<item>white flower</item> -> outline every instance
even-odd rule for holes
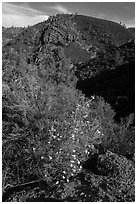
[[[73,164],[71,162],[70,167],[73,167]]]
[[[56,131],[56,129],[54,129],[53,125],[51,128],[52,131]]]
[[[101,133],[100,130],[97,130],[97,133]]]
[[[80,164],[80,161],[78,159],[77,163]]]
[[[76,135],[72,134],[72,138],[76,137],[74,136]]]
[[[95,99],[95,96],[91,96],[92,99]]]
[[[86,155],[88,152],[87,148],[85,151]]]
[[[82,166],[79,167],[81,171],[82,167]]]
[[[90,107],[89,103],[86,104],[88,108]]]
[[[73,158],[76,158],[76,155],[72,155]]]
[[[55,140],[56,136],[55,135],[52,136]]]
[[[52,158],[50,155],[49,157],[50,161]]]

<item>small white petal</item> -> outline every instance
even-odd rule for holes
[[[101,133],[98,129],[97,132],[97,133]]]
[[[72,155],[72,157],[76,158],[76,155]]]
[[[88,150],[85,150],[86,155],[88,152]]]
[[[80,161],[78,159],[78,164],[80,164]]]
[[[73,164],[70,164],[70,167],[73,167]]]
[[[54,134],[53,136],[54,140],[56,137]]]

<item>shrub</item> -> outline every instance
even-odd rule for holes
[[[118,144],[113,147],[113,151],[121,155],[125,156],[130,159],[133,159],[135,151],[135,129],[133,125],[134,123],[134,114],[130,114],[128,117],[122,118],[119,124],[118,123],[115,129],[115,132],[117,140],[115,142]]]
[[[30,65],[26,69],[26,74],[20,73],[12,82],[11,89],[5,87],[3,98],[3,114],[5,114],[3,118],[3,169],[4,177],[3,185],[24,183],[30,179],[38,178],[46,180],[51,185],[69,181],[71,177],[77,175],[82,169],[82,163],[88,159],[89,155],[93,150],[95,146],[101,145],[107,149],[118,144],[115,132],[117,126],[114,121],[113,118],[115,114],[110,105],[105,102],[103,98],[94,96],[89,99],[86,98],[72,86],[71,87],[61,82],[58,84],[50,81],[45,82],[45,78],[41,78],[38,73],[38,67]]]
[[[63,83],[58,84],[49,82],[45,83],[44,79],[39,77],[37,67],[33,67],[29,65],[26,75],[22,76],[22,75],[17,79],[13,81],[12,86],[13,91],[10,93],[15,100],[9,102],[8,107],[4,97],[3,104],[4,108],[9,110],[8,117],[13,120],[9,120],[5,119],[3,128],[3,170],[7,169],[10,174],[15,175],[13,183],[21,183],[26,181],[30,176],[34,177],[35,176],[43,179],[50,183],[69,180],[70,177],[75,175],[81,171],[83,162],[87,159],[90,152],[94,146],[94,144],[99,144],[106,140],[112,136],[113,112],[108,104],[101,98],[96,98],[87,99],[73,87],[70,87]],[[10,124],[12,128],[6,132],[6,130],[9,124]],[[7,179],[5,183],[10,181],[7,176]]]

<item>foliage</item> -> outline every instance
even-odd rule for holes
[[[43,47],[43,49],[38,54],[36,62],[39,71],[39,75],[47,81],[59,83],[63,83],[69,86],[72,86],[76,84],[77,80],[76,76],[75,75],[75,68],[72,63],[71,60],[67,59],[66,58],[64,52],[64,51],[61,46],[46,45],[46,47]],[[43,55],[43,50],[44,48],[44,53]]]
[[[39,77],[38,70],[36,66],[29,65],[27,69],[19,73],[18,78],[15,78],[12,82],[12,91],[9,90],[8,95],[4,91],[3,100],[3,112],[4,116],[3,129],[3,172],[6,171],[6,175],[11,174],[10,180],[8,176],[7,176],[4,182],[6,186],[8,182],[14,184],[18,184],[24,182],[29,179],[30,176],[44,179],[48,182],[51,183],[68,181],[70,177],[75,175],[81,171],[83,162],[87,160],[88,156],[95,144],[99,144],[112,139],[113,132],[112,127],[114,114],[109,104],[105,103],[103,99],[92,97],[90,100],[86,98],[74,88],[62,83],[58,84],[49,82],[45,83],[45,78]],[[11,99],[8,98],[9,94],[11,95]],[[16,179],[12,175],[16,175]]]
[[[117,126],[115,130],[115,132],[117,140],[115,141],[116,143],[116,145],[112,148],[114,152],[115,152],[128,158],[134,160],[135,148],[135,132],[134,123],[135,117],[134,119],[134,114],[131,114],[127,117],[123,118],[119,124],[117,124]]]

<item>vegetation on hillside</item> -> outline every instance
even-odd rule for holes
[[[106,45],[106,41],[102,42],[105,46],[105,50],[97,48],[98,42],[89,48],[87,45],[87,40],[84,41],[82,34],[85,28],[78,30],[80,23],[81,16],[69,15],[59,15],[49,18],[48,22],[43,22],[25,29],[21,32],[8,43],[3,45],[3,76],[2,99],[2,117],[3,121],[2,144],[3,151],[2,158],[2,166],[3,180],[2,184],[3,196],[3,201],[16,201],[20,202],[29,201],[80,201],[84,202],[88,201],[92,202],[97,201],[135,201],[134,182],[135,177],[134,174],[135,135],[134,130],[134,110],[131,108],[127,115],[121,114],[118,122],[115,118],[119,109],[113,110],[111,106],[111,101],[105,96],[119,96],[119,91],[124,91],[124,87],[120,85],[120,78],[124,84],[129,84],[128,92],[134,89],[130,85],[125,78],[130,72],[133,79],[134,71],[127,68],[124,63],[133,64],[132,69],[134,69],[134,49],[131,42],[131,47],[117,47],[111,43]],[[115,89],[112,95],[108,92],[117,87],[110,87],[116,84],[118,80],[117,91]],[[92,90],[88,91],[87,84],[90,84]],[[86,19],[89,24],[89,17],[83,17],[84,22]],[[101,26],[109,22],[101,21],[100,19]],[[72,61],[75,57],[75,52],[77,61]],[[74,24],[78,20],[77,26]],[[121,25],[117,25],[120,30]],[[83,57],[83,62],[79,59]],[[112,80],[116,78],[116,83]],[[90,20],[96,20],[91,17]],[[117,57],[113,60],[114,55]],[[118,75],[123,77],[117,78]],[[131,94],[127,94],[129,98]]]

